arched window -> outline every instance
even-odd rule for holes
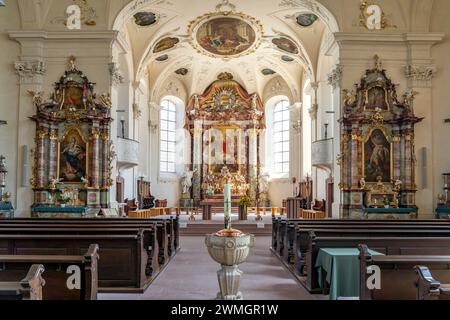
[[[160,173],[176,173],[176,130],[177,116],[176,107],[175,103],[167,99],[161,100],[160,127]]]
[[[290,119],[289,100],[283,100],[278,102],[275,106],[273,114],[273,127],[274,159],[274,173],[279,174],[288,174],[290,166]]]

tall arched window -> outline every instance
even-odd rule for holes
[[[279,174],[288,174],[290,166],[290,118],[289,101],[283,100],[278,102],[275,106],[273,114],[273,127],[274,159],[274,173]]]
[[[176,119],[177,121],[176,107],[175,103],[167,99],[161,100],[160,127],[160,172],[165,173],[176,173]]]

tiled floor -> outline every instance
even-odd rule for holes
[[[99,294],[99,299],[120,300],[128,299],[139,300],[214,300],[218,291],[218,282],[215,272],[221,267],[210,258],[204,244],[204,237],[181,237],[181,243],[182,249],[152,284],[144,294]],[[280,262],[269,250],[271,237],[256,237],[255,246],[252,254],[247,263],[241,265],[240,268],[244,273],[241,283],[241,290],[245,300],[312,300],[318,299],[322,297],[311,295],[294,279],[290,272],[285,269]]]

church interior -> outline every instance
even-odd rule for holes
[[[450,300],[450,154],[450,126],[450,19],[450,0],[441,0],[1,0],[0,5],[0,290],[1,300]]]

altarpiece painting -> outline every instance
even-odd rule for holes
[[[379,57],[375,55],[375,67],[366,71],[359,84],[355,85],[355,91],[344,90],[344,104],[340,121],[341,125],[341,152],[339,156],[339,163],[341,167],[341,177],[340,188],[342,192],[342,205],[343,217],[358,218],[380,207],[389,212],[417,213],[417,208],[415,204],[415,194],[417,190],[415,178],[415,170],[416,164],[414,139],[415,125],[423,120],[414,115],[413,104],[415,93],[410,91],[405,93],[400,101],[397,96],[396,86],[387,75],[381,64]],[[395,216],[386,214],[385,218]]]

